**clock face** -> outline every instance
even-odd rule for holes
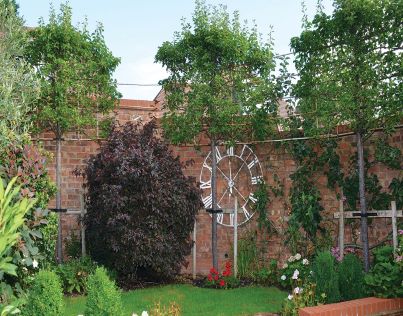
[[[238,225],[245,223],[254,215],[252,204],[256,203],[257,199],[254,196],[254,192],[257,190],[259,182],[263,180],[261,165],[257,157],[249,146],[244,145],[237,147],[230,147],[225,150],[217,147],[215,152],[217,164],[216,180],[218,208],[223,210],[223,213],[217,213],[217,222],[225,226],[234,226],[234,216],[233,212],[235,205],[235,196],[238,200],[238,214],[237,219]],[[205,208],[212,208],[212,190],[211,186],[212,176],[212,153],[210,152],[206,157],[203,164],[200,175],[200,187],[202,191],[202,197]]]

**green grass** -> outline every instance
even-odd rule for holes
[[[212,315],[216,316],[225,315],[252,315],[258,312],[276,312],[280,311],[282,303],[287,294],[275,288],[255,287],[246,287],[228,290],[203,289],[189,285],[166,285],[122,293],[123,304],[127,315],[130,316],[134,312],[140,315],[143,310],[149,310],[152,305],[156,302],[166,305],[173,301],[180,305],[181,309],[182,315]],[[66,316],[76,316],[84,313],[85,305],[85,297],[72,297],[65,299],[66,307]]]

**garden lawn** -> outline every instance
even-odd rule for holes
[[[131,291],[123,293],[122,297],[125,311],[127,316],[131,316],[133,312],[139,314],[144,310],[149,310],[152,305],[157,302],[167,306],[171,302],[175,302],[181,306],[181,315],[252,315],[258,312],[276,312],[280,311],[282,303],[287,294],[276,288],[258,287],[244,287],[235,289],[225,290],[208,289],[195,287],[191,285],[167,285]],[[65,299],[66,307],[66,316],[76,316],[84,313],[86,297],[70,297]]]

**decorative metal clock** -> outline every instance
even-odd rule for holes
[[[225,226],[234,226],[234,216],[233,212],[235,204],[235,197],[237,197],[239,206],[238,213],[238,226],[248,221],[254,214],[252,204],[258,200],[253,196],[260,181],[263,181],[262,169],[259,161],[257,157],[249,146],[244,145],[241,147],[230,147],[224,151],[217,147],[215,152],[217,164],[216,180],[217,192],[217,202],[218,208],[223,209],[223,213],[217,214],[217,222]],[[200,175],[200,187],[202,190],[202,197],[205,208],[212,208],[212,187],[211,189],[212,165],[211,152],[209,152],[204,161]]]

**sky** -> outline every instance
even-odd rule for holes
[[[76,25],[87,17],[90,31],[94,29],[98,21],[104,25],[104,36],[107,45],[114,55],[121,58],[121,62],[114,75],[119,85],[119,91],[123,94],[122,98],[152,100],[160,90],[159,86],[146,87],[142,86],[128,86],[120,84],[148,84],[157,85],[159,80],[166,78],[167,74],[160,64],[154,64],[154,58],[159,46],[166,41],[172,41],[174,32],[181,30],[181,18],[191,21],[194,8],[194,0],[157,0],[151,1],[141,0],[70,0],[69,3],[73,10],[73,20]],[[242,21],[247,20],[250,26],[254,20],[259,31],[265,39],[272,26],[274,37],[274,49],[276,54],[284,54],[290,52],[289,44],[292,37],[297,36],[301,33],[302,9],[301,0],[206,0],[207,4],[216,5],[221,4],[226,5],[229,12],[238,11]],[[16,0],[20,7],[19,12],[23,17],[27,26],[33,27],[38,25],[38,20],[42,17],[47,22],[51,2],[58,11],[61,3],[66,2],[59,0]],[[317,0],[304,0],[307,8],[308,17],[312,18],[315,12]],[[327,14],[332,11],[331,0],[323,0],[324,9]]]

